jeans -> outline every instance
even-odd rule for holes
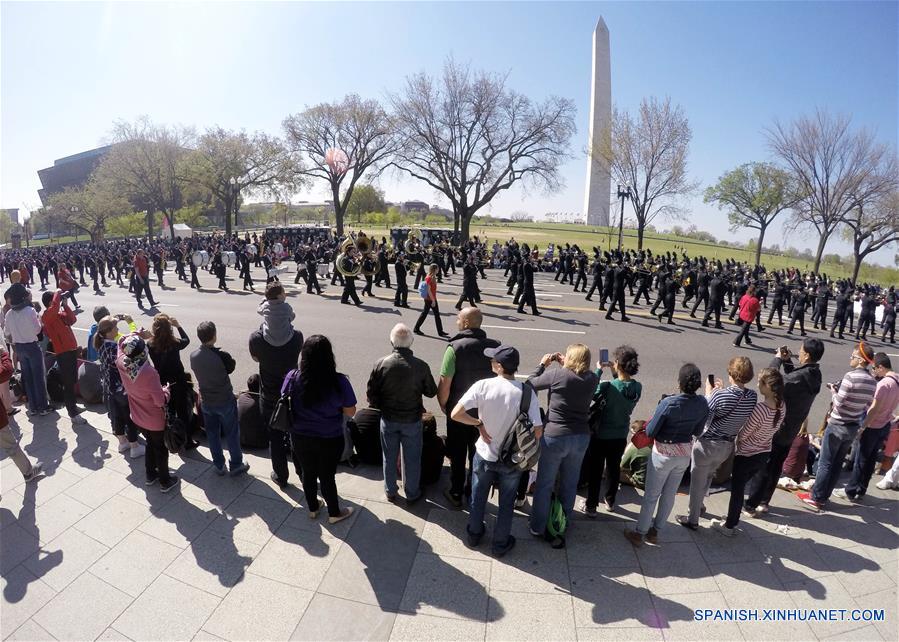
[[[606,470],[607,488],[604,499],[614,505],[620,482],[620,462],[625,449],[628,442],[626,438],[616,439],[594,439],[590,440],[587,472],[588,486],[586,505],[588,509],[595,509],[598,505],[603,473]]]
[[[850,480],[845,489],[848,496],[860,498],[865,495],[867,488],[875,469],[877,461],[877,454],[889,435],[891,425],[888,423],[880,428],[868,427],[861,433],[855,454],[852,474]]]
[[[76,403],[77,399],[75,389],[77,378],[78,365],[77,358],[77,350],[72,350],[67,352],[56,354],[56,361],[63,387],[64,395],[64,402],[68,413],[71,418],[75,416],[79,413]]]
[[[212,406],[205,403],[201,404],[207,438],[214,465],[218,470],[223,470],[225,463],[222,442],[223,435],[229,452],[230,458],[229,464],[231,471],[243,464],[239,435],[239,427],[236,400],[232,399],[229,403],[222,406]]]
[[[530,521],[530,527],[532,531],[541,533],[545,530],[549,514],[551,496],[557,475],[560,479],[558,496],[566,515],[571,515],[577,492],[577,485],[582,462],[590,441],[590,435],[585,433],[551,437],[544,435],[541,440],[540,455]]]
[[[146,440],[145,461],[146,476],[148,481],[157,479],[163,483],[167,482],[170,478],[168,466],[168,459],[169,453],[164,441],[164,431],[160,430],[148,430],[143,428],[139,428]]]
[[[9,426],[5,426],[0,429],[0,446],[7,457],[11,458],[24,477],[30,476],[32,470],[32,465],[29,459],[22,450],[16,437],[12,432]],[[5,411],[0,407],[0,412]]]
[[[456,422],[447,417],[447,433],[446,444],[447,456],[450,461],[450,478],[451,482],[450,493],[456,497],[460,497],[464,494],[471,496],[471,472],[473,468],[473,459],[475,452],[475,444],[480,434],[476,427]],[[468,467],[468,474],[466,474],[466,463]]]
[[[403,456],[403,477],[406,500],[414,500],[422,493],[420,484],[423,437],[421,420],[409,423],[389,421],[382,418],[380,422],[383,459],[383,471],[385,492],[389,495],[395,495],[397,491],[397,462],[401,445]]]
[[[739,521],[740,514],[744,504],[745,490],[748,481],[760,470],[766,465],[770,453],[765,452],[747,456],[738,455],[734,458],[731,484],[731,492],[725,526],[733,529]]]
[[[702,505],[718,467],[730,457],[734,450],[734,441],[708,440],[699,438],[694,442],[692,452],[691,478],[689,496],[689,522],[697,525],[702,509]]]
[[[482,534],[485,528],[484,515],[491,486],[495,484],[499,487],[499,497],[496,522],[493,535],[493,551],[503,551],[509,542],[515,502],[521,471],[498,462],[489,462],[476,453],[473,460],[472,479],[472,493],[467,531],[473,535]]]
[[[662,455],[653,448],[647,468],[647,475],[643,499],[635,531],[641,534],[646,534],[651,526],[659,530],[667,520],[673,507],[676,494],[684,473],[690,465],[691,458],[686,456],[680,457],[670,457]],[[655,510],[655,518],[652,517]]]
[[[309,511],[317,511],[320,506],[318,496],[319,484],[330,517],[337,517],[341,513],[335,478],[337,466],[344,449],[344,437],[329,438],[308,436],[290,433],[294,452],[298,453],[302,466],[302,485]]]
[[[821,440],[821,450],[818,462],[815,483],[811,492],[812,500],[820,504],[826,503],[832,493],[839,478],[843,463],[853,441],[858,428],[858,424],[846,425],[829,420],[824,435]]]
[[[136,427],[130,418],[130,410],[127,396],[122,392],[115,392],[108,395],[104,395],[104,402],[107,408],[114,435],[125,435],[128,441],[133,444],[138,441],[138,432]]]
[[[754,510],[761,504],[767,505],[771,500],[775,491],[777,482],[780,478],[782,469],[791,449],[791,445],[781,445],[774,442],[766,463],[757,473],[752,481],[749,496],[746,501],[747,507]]]
[[[288,464],[288,455],[291,456],[297,476],[302,480],[302,469],[300,457],[293,445],[289,433],[272,429],[267,425],[274,411],[276,400],[270,400],[260,395],[260,408],[268,433],[271,464],[279,483],[287,483],[289,475]]]
[[[15,350],[21,366],[22,382],[27,398],[28,409],[33,413],[49,409],[46,388],[46,373],[43,352],[37,342],[15,343]]]

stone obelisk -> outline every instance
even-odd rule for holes
[[[611,179],[609,166],[602,152],[609,149],[611,118],[611,87],[609,31],[602,17],[600,17],[593,34],[593,50],[589,133],[584,208],[586,225],[609,226],[609,215]]]

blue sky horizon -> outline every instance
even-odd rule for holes
[[[745,162],[771,160],[763,131],[777,119],[788,121],[819,108],[851,116],[854,126],[875,131],[879,140],[896,148],[899,116],[899,2],[666,2],[246,3],[2,2],[0,14],[0,207],[34,208],[39,204],[37,171],[59,158],[102,145],[116,119],[130,120],[145,114],[156,122],[205,128],[213,125],[279,134],[283,118],[316,103],[341,99],[347,92],[380,99],[400,89],[406,76],[421,71],[438,75],[448,55],[486,70],[508,74],[508,85],[538,101],[553,94],[573,99],[577,109],[573,157],[564,167],[565,188],[552,195],[509,190],[485,212],[499,217],[523,210],[539,218],[547,212],[582,212],[586,170],[592,31],[600,15],[610,30],[613,104],[633,111],[644,96],[669,97],[684,108],[694,131],[689,160],[690,176],[705,188],[725,172]],[[748,240],[753,231],[729,232],[725,213],[702,202],[701,191],[683,203],[690,212],[688,221],[656,221],[658,228],[694,224],[722,238]],[[416,199],[446,205],[426,184],[390,174],[377,181],[390,201]],[[765,242],[807,248],[815,245],[814,236],[784,238],[781,219]],[[825,252],[849,254],[849,245],[834,237]],[[876,262],[892,265],[895,246],[877,253]],[[324,187],[315,186],[300,198],[324,200]]]

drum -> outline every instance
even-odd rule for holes
[[[233,267],[237,265],[237,257],[235,252],[231,251],[223,251],[222,254],[222,260],[223,264],[227,267]]]
[[[245,249],[248,256],[253,257],[257,254],[258,250],[255,244],[248,244]]]
[[[279,242],[277,242],[272,245],[272,252],[276,255],[278,256],[283,255],[282,254],[284,250],[283,245]]]
[[[191,260],[194,266],[199,267],[206,267],[209,263],[209,255],[207,251],[203,250],[198,250],[193,253]]]
[[[326,264],[319,264],[317,267],[317,271],[318,275],[323,277],[327,275],[329,266]]]

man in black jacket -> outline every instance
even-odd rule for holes
[[[478,308],[468,307],[460,311],[457,317],[458,334],[451,338],[443,358],[437,392],[438,402],[447,418],[447,454],[451,467],[451,486],[443,493],[453,507],[461,508],[464,494],[471,495],[471,465],[479,432],[476,428],[459,423],[450,418],[450,414],[458,401],[474,382],[495,376],[491,368],[490,359],[484,356],[484,349],[499,347],[500,341],[488,338],[480,326],[484,317]],[[466,476],[466,461],[468,465],[468,473]]]
[[[399,322],[390,332],[390,341],[394,351],[376,363],[370,375],[367,386],[368,405],[381,411],[381,436],[385,493],[388,501],[395,502],[397,495],[397,459],[402,445],[404,480],[404,490],[407,503],[411,504],[421,497],[422,412],[422,396],[433,397],[437,394],[437,388],[428,364],[413,355],[411,348],[414,337],[409,327]]]
[[[768,505],[776,488],[777,482],[793,441],[798,434],[821,387],[822,377],[818,363],[824,354],[824,343],[818,339],[808,338],[803,341],[799,354],[799,367],[793,365],[791,353],[778,350],[769,367],[784,369],[784,401],[786,412],[782,426],[774,436],[768,463],[755,477],[750,487],[751,490],[744,509],[748,513],[754,515],[768,512]]]

